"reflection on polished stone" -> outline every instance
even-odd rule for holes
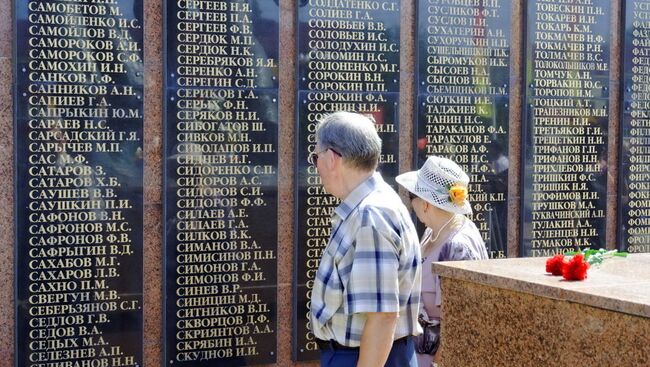
[[[623,91],[621,105],[621,166],[619,172],[619,188],[620,192],[618,210],[621,221],[618,227],[618,249],[630,252],[650,252],[650,199],[650,148],[650,131],[646,128],[650,127],[650,70],[648,66],[650,59],[650,44],[648,40],[650,35],[650,12],[645,1],[629,0],[625,2],[623,57]]]
[[[278,123],[278,5],[268,1],[257,0],[248,2],[214,2],[202,9],[195,9],[186,1],[167,1],[166,38],[165,185],[165,299],[164,361],[167,366],[241,366],[275,363],[277,354],[277,287]]]
[[[509,164],[508,153],[509,126],[510,18],[511,1],[497,0],[469,6],[453,4],[432,4],[425,0],[420,0],[418,11],[417,87],[418,91],[417,115],[414,150],[416,167],[420,167],[429,155],[448,157],[458,163],[470,177],[469,198],[473,211],[471,218],[477,226],[485,242],[491,258],[507,257],[507,208]]]
[[[541,1],[528,2],[528,18],[526,54],[527,62],[526,98],[523,147],[524,151],[522,209],[522,256],[546,256],[587,247],[600,248],[605,246],[606,173],[607,151],[609,56],[610,1],[598,0],[586,5],[552,4]]]
[[[20,4],[15,8],[17,29],[15,69],[16,229],[16,365],[30,365],[35,363],[140,366],[143,361],[143,273],[143,86],[142,1],[98,3],[75,6],[63,3],[36,2]],[[84,23],[94,23],[94,27],[77,27]]]

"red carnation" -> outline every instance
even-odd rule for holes
[[[562,270],[565,262],[565,259],[563,254],[559,254],[549,258],[546,262],[546,272],[548,273],[552,273],[552,275],[558,276],[563,274]]]
[[[584,255],[580,253],[574,256],[563,266],[562,270],[562,274],[565,280],[584,280],[587,276],[587,269],[589,268],[589,264],[584,261]]]

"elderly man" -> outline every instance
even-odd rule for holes
[[[321,351],[321,366],[369,366],[417,366],[412,336],[421,333],[417,319],[419,305],[421,274],[421,263],[418,237],[408,211],[394,190],[384,182],[380,174],[376,172],[381,149],[381,141],[372,121],[362,115],[344,112],[338,112],[325,117],[316,127],[316,147],[310,158],[312,164],[317,168],[325,190],[342,201],[332,215],[332,227],[330,240],[323,252],[312,291],[311,306],[311,325]]]

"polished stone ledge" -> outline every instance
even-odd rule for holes
[[[601,266],[589,268],[587,278],[583,281],[566,281],[560,276],[554,276],[545,273],[545,263],[547,258],[519,258],[472,261],[445,262],[433,264],[433,271],[443,277],[477,283],[498,288],[520,292],[547,298],[574,302],[598,308],[650,318],[650,253],[643,254],[631,254],[626,257],[607,258]]]

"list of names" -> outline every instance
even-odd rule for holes
[[[622,106],[622,163],[621,172],[622,178],[620,187],[622,201],[620,206],[622,221],[619,234],[621,250],[631,252],[650,252],[650,0],[632,0],[626,2],[625,27],[626,32],[623,51],[624,73],[624,94]]]
[[[608,54],[609,18],[609,2],[596,0],[562,1],[538,0],[529,3],[526,98],[527,120],[525,124],[525,170],[523,192],[524,227],[522,256],[548,256],[587,247],[594,248],[604,247],[606,191],[607,134],[609,58]]]
[[[83,2],[34,0],[17,5],[16,116],[16,193],[17,365],[58,367],[79,366],[138,366],[142,364],[142,195],[143,167],[142,162],[143,92],[142,11],[141,2],[108,0]]]
[[[177,1],[168,1],[166,92],[166,185],[165,216],[166,250],[165,361],[166,365],[225,365],[232,366],[273,363],[276,357],[277,223],[277,178],[278,103],[277,99],[278,7],[271,2],[255,1]]]
[[[507,186],[509,162],[507,157],[508,135],[508,105],[510,58],[510,0],[484,0],[476,1],[454,0],[421,0],[419,4],[418,33],[419,42],[418,55],[418,107],[416,141],[417,167],[422,166],[427,157],[433,155],[446,157],[457,162],[470,177],[469,196],[473,211],[472,219],[476,224],[488,248],[490,258],[506,257]]]

